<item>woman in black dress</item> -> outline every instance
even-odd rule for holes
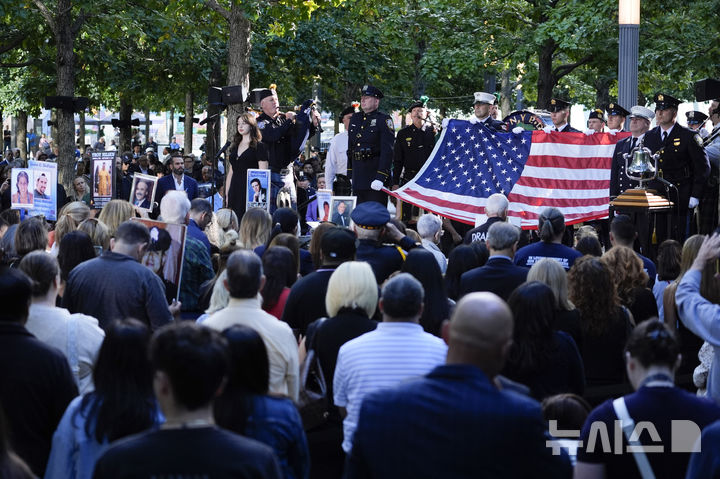
[[[268,149],[261,141],[261,134],[254,116],[249,113],[244,113],[237,119],[237,132],[230,147],[227,172],[227,178],[225,183],[227,204],[236,214],[240,221],[246,209],[247,196],[246,173],[248,169],[268,169]]]

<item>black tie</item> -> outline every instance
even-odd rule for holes
[[[636,145],[637,139],[638,138],[633,137],[632,139],[631,146],[630,150],[634,149]]]
[[[667,136],[667,132],[665,131],[663,131],[662,135],[662,139],[663,143],[666,141]]]

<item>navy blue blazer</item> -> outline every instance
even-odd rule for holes
[[[506,301],[515,288],[526,281],[528,269],[513,264],[513,262],[503,257],[491,257],[484,266],[470,270],[463,274],[460,279],[459,298],[471,292],[483,291],[492,292]]]
[[[175,181],[172,174],[161,177],[158,181],[155,201],[159,204],[165,194],[169,191],[175,190]],[[184,174],[184,188],[190,201],[191,201],[197,197],[198,189],[197,181],[186,174]]]
[[[369,394],[363,400],[351,452],[347,460],[345,478],[517,478],[534,477],[563,478],[572,476],[572,469],[566,453],[554,456],[545,441],[549,439],[539,403],[516,393],[498,390],[481,370],[471,365],[452,364],[437,367],[426,376],[391,388]]]

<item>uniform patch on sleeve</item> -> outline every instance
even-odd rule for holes
[[[386,123],[390,131],[394,131],[394,129],[393,122],[391,118],[387,118]]]
[[[264,129],[264,128],[266,125],[266,121],[259,121],[257,125],[260,130]]]
[[[703,140],[699,134],[695,134],[694,137],[695,140],[697,144],[701,147],[703,146]]]

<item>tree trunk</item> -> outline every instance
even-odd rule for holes
[[[228,86],[242,85],[242,92],[249,93],[249,79],[252,24],[243,11],[241,2],[233,1],[230,13],[229,27],[230,31],[228,45]],[[237,118],[243,113],[243,104],[237,104],[228,106],[227,115],[227,139],[231,140],[236,130]]]
[[[83,155],[85,151],[85,144],[86,126],[85,111],[81,111],[79,114],[79,123],[78,127],[79,131],[78,140],[78,148]]]
[[[69,0],[58,0],[55,21],[54,33],[56,42],[57,96],[75,97],[75,62],[74,45],[76,33],[72,15],[73,2]],[[72,185],[75,174],[75,141],[74,114],[73,110],[55,109],[57,134],[53,139],[59,150],[58,159],[58,182],[64,186],[67,191],[72,191]]]
[[[544,109],[548,107],[554,93],[552,93],[557,81],[553,74],[552,66],[553,56],[556,46],[555,42],[551,39],[547,39],[538,52],[538,74],[537,87],[538,95],[536,108]]]
[[[418,99],[425,94],[426,84],[423,74],[421,63],[426,52],[427,46],[424,38],[418,35],[416,38],[416,52],[414,58],[414,69],[413,94],[413,99]]]
[[[193,93],[189,91],[185,96],[185,114],[184,129],[185,133],[184,138],[184,148],[185,154],[192,154],[193,136],[193,114],[194,110]]]
[[[144,124],[145,130],[145,140],[147,144],[151,135],[151,113],[149,109],[145,109],[144,111],[145,121],[145,126]],[[154,152],[157,154],[160,152]]]
[[[220,131],[220,110],[218,106],[209,104],[207,113],[208,117],[217,116],[206,123],[206,147],[205,151],[207,158],[214,159],[215,156],[219,148],[218,147]],[[215,65],[211,71],[210,78],[210,87],[216,87],[221,86],[222,82],[222,70],[220,65]]]
[[[50,131],[50,138],[53,142],[53,145],[56,146],[58,140],[57,113],[57,109],[52,109],[50,113],[50,124],[51,122]]]
[[[501,89],[500,106],[501,112],[503,117],[505,117],[511,112],[512,92],[512,84],[510,80],[511,72],[509,69],[504,69],[501,74]]]
[[[603,109],[610,103],[609,98],[609,90],[612,79],[608,77],[598,76],[595,81],[594,85],[596,90],[596,107]]]
[[[170,109],[170,123],[168,133],[168,143],[172,143],[172,138],[175,136],[174,125],[175,109],[174,107]]]
[[[20,149],[20,153],[22,160],[26,162],[28,153],[27,148],[27,126],[28,116],[26,111],[22,110],[15,113],[17,125],[15,132],[17,149],[18,147]]]
[[[132,136],[130,123],[132,112],[132,104],[125,98],[120,98],[119,118],[120,122],[128,122],[126,125],[119,128],[120,132],[119,137],[119,143],[118,147],[120,152],[132,151],[131,140]]]

